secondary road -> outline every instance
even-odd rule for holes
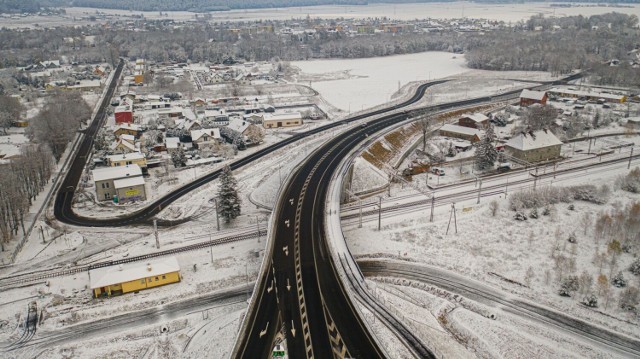
[[[601,347],[613,350],[625,356],[636,357],[640,356],[640,341],[599,327],[569,316],[563,313],[512,297],[487,285],[463,277],[445,270],[420,264],[385,260],[359,260],[358,263],[364,275],[369,276],[396,277],[430,284],[475,301],[532,319],[544,325],[550,325],[568,333],[572,333],[581,337],[588,343],[593,343]]]

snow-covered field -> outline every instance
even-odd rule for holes
[[[455,18],[472,18],[485,19],[509,22],[516,22],[541,13],[547,16],[595,15],[614,11],[640,15],[640,7],[634,4],[625,4],[624,8],[619,7],[599,6],[592,4],[578,4],[570,8],[552,8],[549,3],[499,4],[490,4],[463,2],[449,2],[445,3],[374,4],[362,6],[314,6],[267,9],[257,9],[211,12],[213,21],[244,21],[267,20],[286,20],[294,18],[338,18],[342,17],[355,18],[380,18],[385,17],[397,20],[410,20],[424,18],[446,19]],[[194,19],[195,13],[180,11],[173,11],[165,12],[161,15],[154,11],[143,12],[139,11],[132,12],[125,10],[99,9],[101,12],[126,16],[142,14],[148,19],[167,18],[182,20]],[[77,17],[95,14],[95,9],[85,8],[66,8],[67,15]]]
[[[464,56],[444,52],[426,52],[414,54],[364,59],[339,59],[290,62],[293,66],[297,67],[303,72],[296,77],[299,82],[307,84],[311,81],[311,87],[319,92],[328,102],[345,111],[352,112],[358,111],[384,103],[389,102],[393,93],[409,82],[422,80],[437,79],[459,74],[468,70],[465,65]],[[331,80],[337,76],[343,78],[339,80]]]

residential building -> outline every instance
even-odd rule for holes
[[[264,119],[264,115],[259,113],[252,113],[250,114],[245,114],[241,117],[246,121],[255,124],[262,124]]]
[[[94,298],[107,297],[129,293],[173,283],[181,282],[180,267],[176,257],[167,257],[142,263],[136,262],[93,269],[89,272],[90,280],[90,286],[92,290]]]
[[[171,153],[178,150],[179,149],[181,145],[180,140],[178,137],[165,137],[165,148],[169,154],[170,153]]]
[[[192,143],[198,147],[196,148],[202,148],[211,147],[221,142],[222,138],[220,134],[220,130],[217,128],[210,129],[206,129],[198,130],[191,131]]]
[[[135,152],[131,153],[122,154],[107,156],[107,165],[111,167],[125,166],[135,164],[139,166],[144,171],[147,166],[146,158],[144,154],[139,152]]]
[[[126,140],[122,139],[122,136],[116,140],[111,144],[110,148],[112,152],[119,153],[131,153],[136,151],[136,148],[135,143],[130,142]],[[125,136],[130,136],[128,135],[122,135]]]
[[[203,121],[210,124],[214,126],[225,126],[229,124],[229,117],[225,110],[219,109],[221,110],[205,110],[203,114]]]
[[[142,169],[137,165],[134,164],[126,166],[101,168],[93,170],[93,178],[96,189],[96,198],[98,201],[113,200],[117,195],[116,191],[117,189],[114,183],[114,181],[127,178],[142,177]]]
[[[483,128],[487,126],[489,122],[489,118],[485,115],[481,113],[475,113],[471,114],[466,114],[461,117],[458,121],[458,125],[461,126],[471,128],[479,129]]]
[[[481,133],[478,129],[474,128],[467,127],[449,124],[446,124],[441,127],[439,131],[439,135],[444,137],[457,138],[469,141],[472,143],[476,142],[480,140]]]
[[[130,123],[126,123],[120,125],[115,128],[114,133],[115,137],[119,137],[122,135],[128,135],[135,136],[137,139],[142,133],[142,129],[140,125]]]
[[[263,118],[263,126],[266,128],[273,128],[286,127],[299,126],[303,124],[302,116],[298,111],[293,113],[266,115]]]
[[[545,129],[532,132],[523,132],[511,138],[505,145],[506,152],[513,157],[531,163],[553,160],[559,158],[561,154],[561,147],[563,143],[550,131]]]
[[[545,105],[547,101],[548,97],[545,91],[536,91],[527,89],[523,89],[523,90],[520,96],[520,106],[525,107],[529,106],[533,104],[538,104]]]

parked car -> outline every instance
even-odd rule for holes
[[[438,176],[444,176],[445,174],[445,170],[443,168],[437,167],[433,167],[431,170],[432,173]]]

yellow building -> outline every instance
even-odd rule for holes
[[[180,268],[178,263],[176,257],[167,257],[169,258],[160,259],[146,263],[131,263],[95,269],[89,272],[93,294],[94,298],[113,296],[160,286],[172,283],[180,282]]]
[[[107,164],[111,167],[125,166],[135,164],[139,166],[143,171],[147,168],[147,163],[146,158],[144,154],[139,152],[132,152],[128,153],[106,156]]]

